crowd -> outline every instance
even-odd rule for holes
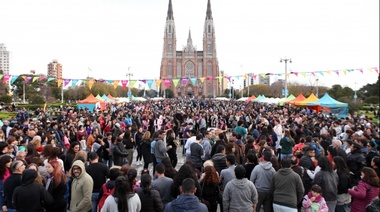
[[[34,111],[17,108],[17,116],[8,120],[0,120],[0,211],[70,211],[74,212],[101,211],[213,211],[314,211],[379,211],[380,180],[379,127],[372,119],[360,114],[349,114],[346,118],[338,119],[332,115],[303,108],[231,101],[184,99],[166,99],[168,100],[116,104],[109,104],[105,110],[97,109],[93,112],[88,110],[69,107],[38,109]],[[184,155],[185,161],[183,165],[178,165],[178,152]],[[137,170],[138,166],[144,166],[140,174]]]

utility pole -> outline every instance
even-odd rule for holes
[[[130,77],[134,75],[130,72],[130,67],[128,67],[128,73],[125,75],[127,76],[129,80],[128,81],[128,94],[129,102],[133,101],[132,100],[131,88],[130,84],[131,86],[131,81]]]
[[[287,86],[287,65],[288,61],[289,63],[293,63],[292,62],[291,58],[287,59],[285,56],[285,59],[282,59],[281,57],[280,62],[282,62],[280,63],[285,62],[285,85],[284,96],[286,100],[288,93],[287,89],[288,91]]]

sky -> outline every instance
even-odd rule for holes
[[[250,0],[211,0],[211,4],[216,34],[216,44],[219,67],[228,75],[243,75],[249,73],[285,73],[285,64],[280,62],[281,58],[292,58],[292,63],[288,65],[288,72],[307,72],[363,68],[364,72],[355,71],[346,74],[303,77],[290,76],[289,82],[295,81],[307,84],[315,84],[317,77],[319,85],[330,87],[335,83],[357,89],[368,83],[375,83],[378,75],[374,71],[370,72],[366,68],[379,67],[379,0],[324,0],[316,1],[294,0],[285,1],[281,0],[256,1]],[[169,0],[40,0],[36,1],[22,0],[15,1],[7,0],[0,0],[1,9],[0,18],[0,43],[4,43],[11,55],[10,64],[10,75],[27,74],[31,69],[43,74],[47,74],[47,64],[56,58],[63,66],[63,78],[83,79],[88,76],[110,80],[118,80],[127,79],[126,73],[129,67],[132,74],[131,79],[153,79],[159,77],[163,46],[164,30]],[[207,0],[172,0],[177,39],[177,50],[181,50],[186,43],[190,28],[193,41],[198,50],[202,50],[203,29],[207,6]]]

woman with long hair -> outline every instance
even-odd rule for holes
[[[53,196],[54,200],[54,204],[46,206],[46,211],[49,212],[64,212],[67,206],[66,201],[64,197],[64,195],[66,191],[66,177],[62,170],[61,164],[57,161],[56,160],[52,160],[47,163],[45,167],[50,176],[50,177],[47,182],[46,187],[49,193]]]
[[[27,167],[27,169],[33,170],[37,172],[37,176],[34,182],[38,184],[38,185],[45,186],[46,182],[44,177],[41,174],[38,169],[38,165],[35,163],[30,163]]]
[[[34,157],[39,157],[39,155],[36,149],[36,146],[33,144],[29,143],[27,146],[27,154],[25,158],[25,161],[29,164],[31,163],[31,159]]]
[[[30,145],[31,144],[35,145],[37,152],[40,153],[42,152],[44,147],[43,147],[41,143],[42,141],[41,136],[36,135],[36,136],[33,137],[32,141],[30,141]]]
[[[152,177],[148,174],[143,174],[141,177],[141,188],[137,189],[136,193],[138,194],[142,205],[141,212],[162,212],[163,210],[163,204],[161,200],[160,194],[157,190],[151,189],[152,179]]]
[[[373,169],[368,167],[364,167],[361,172],[361,180],[360,180],[358,185],[353,187],[353,188],[348,190],[348,192],[352,197],[353,199],[351,207],[351,211],[360,212],[364,212],[366,211],[366,207],[372,200],[378,196],[380,191],[379,186],[380,186],[380,182],[379,178],[376,173]]]
[[[64,168],[66,171],[70,170],[71,166],[73,162],[73,160],[75,156],[79,151],[80,149],[80,145],[79,143],[75,141],[70,144],[70,148],[68,150],[64,159]]]
[[[348,190],[351,186],[350,172],[348,168],[346,163],[343,158],[339,156],[335,156],[333,159],[335,164],[336,172],[337,173],[339,178],[338,189],[338,193],[336,211],[339,212],[349,212],[350,210],[351,197],[348,193]]]
[[[115,181],[115,191],[113,195],[108,196],[101,210],[101,212],[112,212],[116,211],[121,212],[136,212],[141,211],[142,206],[141,203],[140,199],[138,195],[132,192],[131,187],[129,183],[128,178],[124,176],[119,176]]]
[[[202,196],[201,187],[198,181],[198,178],[195,173],[194,168],[191,167],[191,165],[187,164],[187,163],[181,166],[181,167],[175,176],[173,180],[172,190],[171,195],[172,193],[172,197],[176,198],[179,194],[180,196],[180,186],[182,185],[182,181],[187,178],[190,178],[194,180],[197,189],[195,194],[197,197],[201,197]]]
[[[153,162],[152,158],[151,149],[151,135],[150,131],[146,131],[143,136],[142,139],[141,143],[141,147],[142,155],[144,160],[144,164],[143,168],[146,169],[148,169],[149,164]]]
[[[2,206],[4,194],[3,189],[3,185],[5,180],[11,175],[10,171],[10,167],[12,162],[12,158],[8,155],[4,155],[0,156],[0,203]]]
[[[88,135],[86,130],[85,130],[83,125],[79,125],[78,128],[78,130],[76,134],[76,141],[79,142],[80,142],[80,141],[82,138],[82,136],[86,136],[84,137],[87,138],[87,134]]]
[[[285,129],[283,138],[280,140],[281,150],[281,155],[280,159],[282,159],[286,157],[291,157],[292,155],[292,150],[295,145],[294,139],[292,137],[289,129]]]
[[[165,167],[165,176],[170,178],[173,179],[177,172],[170,161],[171,160],[167,157],[162,160],[162,163]]]
[[[178,159],[177,160],[176,148],[177,150],[177,145],[174,140],[175,140],[175,135],[174,131],[170,129],[170,130],[167,131],[167,136],[166,140],[167,146],[171,146],[173,148],[169,148],[169,150],[167,152],[170,159],[171,163],[173,167],[176,167]]]
[[[129,161],[127,162],[132,165],[133,157],[133,153],[134,141],[132,137],[131,136],[131,131],[127,130],[126,130],[123,137],[123,143],[126,150],[128,154],[129,155],[125,158]]]
[[[219,195],[219,184],[220,180],[218,174],[216,170],[213,166],[206,166],[204,169],[204,173],[203,178],[200,182],[202,193],[202,198],[209,202],[210,204],[209,211],[212,212],[216,212],[217,210],[218,199]]]

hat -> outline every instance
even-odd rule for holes
[[[120,128],[120,124],[118,123],[117,123],[114,125],[118,128]]]

